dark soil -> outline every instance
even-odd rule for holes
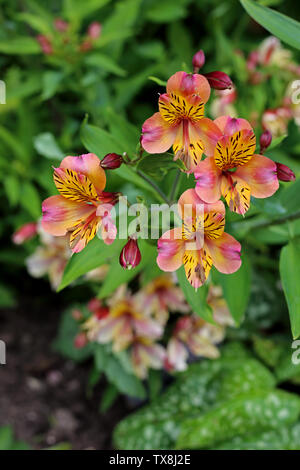
[[[0,426],[11,425],[18,440],[25,441],[36,449],[48,447],[61,442],[69,442],[73,449],[112,449],[111,435],[115,426],[130,410],[123,399],[119,398],[105,414],[100,414],[99,407],[102,389],[106,385],[102,382],[95,389],[92,397],[88,398],[86,392],[90,364],[86,363],[79,365],[62,358],[52,350],[51,344],[56,334],[61,308],[58,304],[59,298],[54,294],[49,296],[49,290],[45,297],[38,289],[40,284],[38,280],[35,285],[38,298],[25,296],[17,309],[0,310],[0,338],[6,342],[6,365],[0,365]]]

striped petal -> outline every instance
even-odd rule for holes
[[[186,250],[184,253],[183,260],[186,276],[191,285],[196,289],[204,284],[209,274],[210,270],[212,266],[212,259],[210,255],[205,248],[200,250]]]
[[[238,131],[244,130],[248,130],[253,132],[253,130],[250,124],[247,120],[240,118],[233,118],[230,116],[221,116],[214,120],[214,122],[218,127],[222,133],[223,135],[227,135],[230,136],[237,132]]]
[[[248,163],[241,167],[237,169],[235,175],[247,183],[251,191],[251,195],[258,198],[263,198],[268,197],[274,194],[279,187],[279,184],[276,172],[276,165],[273,161],[266,157],[261,155],[254,155],[252,159]]]
[[[100,219],[96,215],[95,209],[94,211],[86,220],[82,221],[72,228],[70,235],[70,246],[73,253],[77,253],[83,250],[88,243],[90,241],[94,238],[97,232],[100,223]]]
[[[185,72],[181,71],[176,73],[170,77],[167,83],[167,93],[169,94],[174,93],[182,96],[197,95],[201,97],[204,103],[208,101],[210,94],[210,86],[207,80],[203,75],[197,74],[189,74]]]
[[[151,117],[145,121],[142,127],[142,134],[141,143],[143,147],[147,152],[155,154],[156,153],[163,153],[167,151],[173,144],[176,136],[177,130],[177,124],[170,124],[165,120],[163,118],[159,112]]]
[[[55,185],[62,196],[72,201],[78,202],[82,202],[97,201],[97,192],[95,187],[86,175],[82,174],[70,169],[55,168],[53,177]]]
[[[198,122],[193,123],[195,130],[203,145],[203,151],[206,156],[213,156],[217,141],[222,137],[222,134],[215,122],[208,118],[203,118]]]
[[[86,176],[93,185],[94,185],[98,192],[100,192],[105,188],[106,182],[106,178],[105,171],[101,167],[99,158],[94,154],[91,153],[78,156],[69,156],[63,159],[60,165],[60,168],[65,169],[69,169],[82,174]]]
[[[241,251],[241,247],[240,243],[235,240],[232,236],[224,232],[223,235],[215,240],[206,239],[205,244],[212,260],[213,264],[220,273],[230,274],[238,270],[241,264],[241,258],[240,260]]]
[[[84,203],[80,203],[69,200],[59,195],[50,197],[43,201],[42,208],[43,217],[42,218],[42,228],[48,233],[55,236],[62,236],[64,235],[75,226],[85,220],[95,211],[95,207]]]
[[[163,235],[158,241],[158,252],[157,263],[161,270],[169,272],[178,270],[182,264],[182,259],[184,251],[184,242],[182,239],[182,231],[181,226],[180,228],[176,228],[166,232]]]
[[[231,175],[223,175],[221,181],[221,192],[230,210],[239,214],[244,215],[250,207],[250,197],[251,193],[249,185],[242,179],[237,177],[237,171]]]
[[[198,196],[204,201],[210,203],[215,202],[219,200],[221,196],[221,181],[222,173],[220,169],[216,165],[213,157],[207,157],[205,160],[200,162],[197,167],[195,171],[196,185],[195,190]]]
[[[217,166],[222,170],[232,169],[245,164],[251,159],[254,153],[256,145],[256,139],[254,133],[248,130],[239,130],[230,136],[226,135],[224,136],[217,142],[214,153],[214,159]]]

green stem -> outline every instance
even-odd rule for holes
[[[251,228],[251,230],[256,229],[266,228],[270,226],[283,224],[289,221],[292,221],[300,218],[300,210],[296,212],[282,217],[278,219],[270,221],[263,221],[253,225]]]
[[[176,198],[177,192],[177,187],[180,180],[181,175],[181,171],[179,170],[177,170],[177,173],[175,178],[173,184],[169,198],[170,198],[171,203],[173,203],[175,198]]]
[[[162,190],[158,187],[156,183],[154,182],[140,170],[137,170],[137,174],[147,182],[148,184],[152,186],[152,188],[156,191],[159,196],[159,199],[164,201],[165,202],[169,205],[170,205],[170,202],[167,197]]]

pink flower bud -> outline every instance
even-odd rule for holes
[[[78,333],[74,339],[74,346],[76,349],[80,349],[84,347],[87,344],[88,340],[86,334],[83,332],[79,333]]]
[[[295,176],[294,172],[287,166],[283,164],[276,162],[277,171],[277,175],[278,179],[285,182],[294,181],[296,177]]]
[[[101,160],[100,164],[103,169],[116,169],[120,167],[123,162],[124,161],[122,156],[118,154],[114,153],[110,153],[106,155],[105,155],[103,159]]]
[[[263,153],[270,145],[272,141],[272,136],[271,132],[267,129],[261,134],[260,139],[260,153]]]
[[[124,269],[130,269],[134,268],[139,265],[139,264],[141,260],[141,255],[137,242],[137,240],[130,237],[128,241],[121,251],[119,261],[121,265]]]
[[[46,36],[42,35],[38,35],[37,38],[36,38],[40,45],[43,52],[48,55],[52,54],[53,52],[52,46],[50,41]]]
[[[60,18],[56,18],[54,21],[54,26],[56,30],[60,32],[64,32],[68,29],[69,25],[68,22],[67,22]]]
[[[217,90],[221,90],[230,89],[233,87],[233,83],[230,78],[226,73],[219,71],[214,71],[203,75],[204,75],[208,81],[211,87]]]
[[[94,21],[96,22],[93,22],[89,25],[87,33],[88,37],[92,39],[96,39],[100,36],[102,28],[102,25],[98,22]]]
[[[203,51],[204,50],[200,50],[193,56],[192,63],[192,64],[194,68],[194,73],[196,73],[198,72],[200,68],[202,68],[205,63],[205,55]]]
[[[92,43],[93,42],[89,39],[86,40],[85,39],[79,47],[79,50],[82,52],[86,52],[93,48]]]
[[[73,311],[71,313],[73,319],[77,321],[81,321],[83,318],[83,316],[80,310],[78,309],[73,309]]]
[[[12,239],[13,243],[19,245],[30,239],[37,234],[37,225],[35,222],[31,222],[23,225],[18,230],[13,233]]]

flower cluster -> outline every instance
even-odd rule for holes
[[[81,348],[89,342],[104,344],[111,344],[113,353],[127,350],[131,360],[133,370],[138,377],[142,379],[147,377],[149,368],[158,369],[163,369],[167,371],[184,370],[191,359],[199,356],[211,358],[218,357],[219,353],[216,345],[223,340],[225,333],[225,326],[233,324],[228,310],[219,288],[211,285],[207,300],[212,309],[216,325],[207,323],[198,316],[190,313],[190,308],[185,301],[182,291],[175,285],[175,278],[166,274],[155,279],[134,294],[123,284],[111,298],[107,299],[105,305],[97,299],[92,299],[87,306],[90,313],[87,320],[76,308],[73,313],[73,317],[81,323],[81,330],[75,338],[74,343],[77,348]],[[177,316],[173,313],[171,317],[169,312],[176,312]],[[170,324],[172,331],[169,335]]]

